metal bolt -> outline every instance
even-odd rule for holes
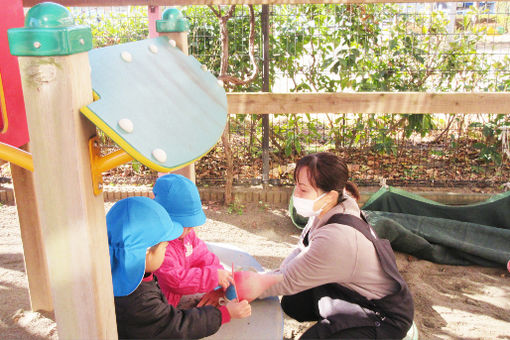
[[[41,43],[37,41],[33,43],[33,46],[37,49],[41,47]]]

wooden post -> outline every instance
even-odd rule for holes
[[[53,312],[54,310],[52,301],[45,249],[42,237],[42,233],[34,187],[34,174],[29,171],[11,163],[10,165],[14,188],[16,205],[17,209],[24,252],[25,269],[27,274],[29,290],[31,309],[35,311],[40,311]],[[28,145],[21,148],[29,151]]]
[[[73,20],[68,10],[54,2],[34,6],[27,14],[28,27],[8,30],[11,53],[19,56],[21,78],[31,140],[30,144],[34,165],[35,204],[40,220],[59,339],[115,339],[117,336],[104,207],[102,196],[94,196],[87,140],[96,134],[95,126],[79,113],[79,108],[92,102],[92,93],[88,52],[92,48],[90,28],[83,26],[72,26]],[[41,23],[45,26],[44,35],[39,36],[36,31]]]
[[[42,241],[40,222],[34,197],[33,173],[11,163],[11,171],[15,192],[15,198],[19,221],[24,253],[25,270],[28,280],[31,310],[52,312],[53,308],[44,248]],[[18,63],[18,59],[10,54],[6,32],[10,28],[22,26],[24,21],[23,5],[22,0],[0,1],[0,12],[2,16],[0,23],[0,78],[0,98],[1,124],[0,142],[8,144],[28,151],[28,144],[29,139]]]
[[[189,22],[184,18],[179,10],[175,8],[168,8],[163,12],[162,20],[156,21],[156,29],[160,36],[164,36],[171,40],[175,41],[176,46],[188,56],[188,40]],[[195,182],[196,179],[195,174],[195,168],[194,163],[172,172],[184,176]],[[159,173],[159,176],[165,175],[165,173]]]

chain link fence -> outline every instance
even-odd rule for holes
[[[510,2],[466,3],[448,3],[406,4],[270,6],[269,37],[270,88],[274,92],[402,91],[465,92],[506,92],[510,84]],[[378,185],[383,181],[391,185],[413,186],[488,187],[497,190],[507,183],[510,172],[508,144],[510,120],[509,115],[469,115],[442,113],[427,115],[366,114],[362,113],[332,114],[286,115],[270,115],[269,152],[270,157],[269,182],[275,185],[291,184],[295,160],[308,152],[329,151],[337,153],[346,158],[351,167],[353,180],[363,185]],[[130,6],[110,8],[71,8],[78,22],[91,25],[97,47],[148,38],[147,8]],[[262,179],[262,121],[259,115],[230,115],[230,142],[234,156],[234,183],[260,184]],[[222,57],[219,20],[208,6],[181,7],[182,12],[190,21],[189,52],[218,76]],[[228,75],[244,79],[255,67],[250,61],[250,13],[247,6],[238,6],[227,24],[229,34]],[[221,142],[212,151],[196,164],[197,184],[215,185],[224,183],[226,163]],[[254,58],[261,69],[263,56],[261,6],[254,6]],[[227,91],[252,92],[262,90],[262,75],[244,86],[227,85]],[[135,171],[152,181],[156,175],[136,163],[131,169],[123,168],[122,172]],[[214,8],[225,16],[228,7]],[[104,180],[115,181],[116,170]],[[105,137],[105,148],[113,148]]]

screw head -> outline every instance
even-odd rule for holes
[[[128,62],[128,63],[132,61],[132,56],[129,52],[125,51],[124,50],[121,54],[121,58],[126,62]]]
[[[122,118],[124,119],[120,119],[118,122],[119,127],[127,133],[129,133],[133,132],[134,128],[134,124],[133,123],[130,119],[126,118]]]
[[[165,151],[159,148],[157,148],[152,151],[152,153],[153,157],[158,161],[161,163],[165,163],[167,159],[167,155]]]
[[[153,53],[155,54],[158,53],[158,47],[156,45],[152,44],[149,46],[149,50]]]

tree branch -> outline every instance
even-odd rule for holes
[[[249,5],[250,17],[249,53],[250,62],[253,68],[251,75],[244,79],[239,78],[228,74],[228,68],[229,48],[228,44],[229,40],[228,35],[227,21],[231,18],[235,11],[235,5],[231,5],[227,14],[223,16],[220,14],[216,15],[220,20],[220,28],[222,44],[222,55],[220,67],[220,73],[218,78],[226,83],[229,83],[235,85],[245,85],[251,83],[257,78],[259,71],[259,67],[255,59],[255,15],[253,5]],[[209,6],[214,11],[213,7]]]

